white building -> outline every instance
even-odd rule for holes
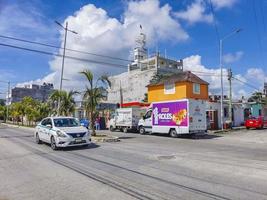
[[[215,129],[213,130],[220,129],[221,129],[221,106],[220,101],[208,101],[206,105],[206,110],[207,114],[209,117],[210,129]],[[232,105],[232,116],[233,126],[236,127],[244,125],[246,108],[247,109],[251,108],[249,107],[251,106],[247,103],[237,102],[233,102]],[[223,105],[223,114],[224,118],[223,123],[226,123],[228,120],[229,122],[229,106],[228,102],[224,102]]]
[[[134,50],[134,62],[128,65],[128,71],[114,76],[108,77],[111,82],[111,87],[108,91],[107,103],[121,103],[121,100],[123,103],[136,102],[142,102],[147,92],[147,86],[152,78],[156,74],[169,74],[178,73],[183,71],[183,64],[182,60],[176,61],[159,55],[159,54],[149,57],[147,55],[147,49],[145,48],[146,40],[145,35],[141,32],[139,36],[136,40],[136,46]]]

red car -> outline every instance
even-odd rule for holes
[[[245,125],[247,129],[252,128],[262,128],[267,127],[267,120],[266,116],[265,118],[261,116],[257,117],[251,117],[245,121]]]

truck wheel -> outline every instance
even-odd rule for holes
[[[177,138],[178,136],[178,135],[175,129],[171,129],[170,132],[170,136],[174,138]]]
[[[129,128],[125,127],[122,129],[124,133],[127,133],[128,131],[128,129]]]
[[[246,127],[247,130],[249,130],[249,127]]]
[[[146,133],[145,128],[141,126],[139,129],[139,133],[142,135]]]

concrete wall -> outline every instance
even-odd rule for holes
[[[255,104],[251,104],[251,110],[252,116],[256,117],[260,116],[259,113],[260,115],[260,111],[263,116],[263,112],[264,112],[262,104],[256,103]]]
[[[234,118],[233,125],[235,126],[239,126],[243,125],[244,121],[244,105],[237,103],[238,104],[233,104],[233,114]],[[206,111],[218,110],[218,126],[220,130],[221,128],[221,113],[220,102],[207,102],[206,107]],[[229,109],[229,105],[226,103],[224,103],[223,108],[228,110]],[[226,116],[224,116],[224,124],[228,119],[228,115]]]
[[[134,102],[141,102],[144,98],[146,92],[147,94],[147,87],[146,87],[149,83],[151,79],[156,72],[156,69],[149,69],[151,70],[139,71],[141,70],[136,70],[123,73],[116,76],[110,77],[111,84],[111,88],[109,89],[108,90],[108,95],[107,102],[110,103],[120,103],[120,84],[122,89],[123,103]]]
[[[173,60],[159,56],[154,56],[147,59],[142,60],[138,63],[134,62],[128,66],[128,72],[121,73],[121,74],[109,77],[111,83],[111,87],[108,91],[108,97],[106,103],[120,103],[120,84],[122,89],[123,103],[136,102],[142,102],[145,96],[148,91],[146,86],[149,84],[152,78],[156,73],[165,74],[170,74],[177,73],[183,70],[183,61],[181,60],[179,61]]]

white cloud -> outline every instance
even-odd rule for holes
[[[211,1],[213,4],[216,10],[217,9],[226,8],[230,8],[235,4],[236,4],[238,0],[211,0]]]
[[[242,58],[244,53],[241,51],[237,51],[239,52],[225,54],[223,57],[223,62],[227,64],[230,63],[232,63],[238,61]]]
[[[202,0],[196,0],[190,5],[188,5],[185,11],[181,11],[177,12],[174,14],[177,18],[185,20],[189,23],[192,24],[199,22],[204,22],[209,23],[213,22],[214,19],[212,14],[207,14],[207,11],[205,2]]]
[[[263,89],[264,82],[267,82],[267,74],[264,70],[260,68],[254,68],[256,67],[248,69],[245,75],[245,78],[251,81],[248,82],[252,85],[255,85],[256,83],[260,83],[260,88]]]
[[[11,36],[22,37],[27,38],[31,38],[31,40],[38,40],[41,38],[48,38],[52,41],[56,41],[50,38],[55,38],[56,31],[52,31],[56,29],[51,28],[52,24],[45,16],[41,14],[42,12],[35,6],[30,2],[25,1],[21,2],[13,3],[6,1],[4,4],[3,1],[0,5],[0,34]],[[46,41],[49,39],[44,39],[41,41]]]
[[[252,94],[250,93],[256,90],[245,83],[252,85],[260,90],[263,86],[264,79],[267,82],[267,76],[261,68],[250,68],[243,74],[234,74],[235,79],[233,79],[232,83],[233,99],[239,99],[243,96],[248,96]],[[197,55],[193,55],[184,59],[184,70],[188,70],[191,71],[209,83],[209,88],[210,94],[221,94],[221,85],[220,68],[208,68],[201,63],[201,56]],[[229,83],[227,77],[227,69],[223,69],[223,76],[224,94],[227,95],[229,94]],[[257,77],[257,81],[255,81],[255,77]]]
[[[143,25],[143,31],[147,36],[148,45],[152,47],[156,45],[157,41],[165,41],[180,42],[185,41],[190,37],[183,29],[179,23],[171,14],[171,7],[167,4],[161,6],[158,0],[146,0],[142,1],[132,1],[128,2],[124,12],[120,21],[118,19],[109,17],[107,12],[101,8],[96,8],[93,4],[89,4],[83,7],[72,15],[66,18],[64,23],[68,20],[69,28],[78,32],[78,36],[69,32],[67,42],[67,48],[80,50],[105,55],[125,58],[129,58],[129,53],[135,45],[135,39],[139,32],[139,25]],[[117,61],[85,54],[81,54],[67,51],[66,54],[84,59],[89,59],[112,63],[119,63],[126,66],[124,69],[118,68],[105,64],[102,65],[74,60],[66,59],[65,63],[64,78],[71,80],[69,81],[63,81],[63,89],[80,89],[84,87],[84,83],[81,82],[82,78],[79,72],[86,68],[90,69],[97,75],[104,73],[114,74],[122,71],[126,71],[128,62]],[[50,66],[53,76],[46,77],[46,80],[50,80],[58,89],[62,58],[56,57],[50,61]],[[61,30],[61,46],[63,43],[64,34]],[[35,80],[43,82],[45,79]]]

